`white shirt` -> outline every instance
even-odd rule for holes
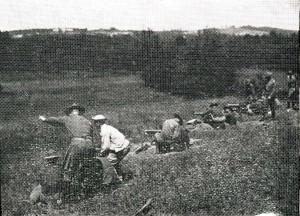
[[[126,138],[125,140],[125,136],[115,128],[109,125],[105,124],[104,124],[101,126],[101,130],[100,134],[102,142],[102,147],[101,145],[102,150],[105,150],[109,149],[118,152],[124,149],[129,146],[129,142]]]

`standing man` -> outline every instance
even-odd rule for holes
[[[289,71],[287,76],[288,86],[288,94],[287,109],[293,108],[292,109],[295,107],[296,99],[296,76],[291,72],[293,71]],[[292,104],[292,108],[291,106]]]
[[[92,140],[93,128],[91,122],[81,115],[85,112],[85,108],[77,104],[74,104],[65,109],[66,116],[58,117],[52,117],[46,118],[42,116],[39,116],[39,119],[48,124],[55,126],[61,126],[66,127],[71,134],[72,138],[71,143],[68,149],[64,158],[63,166],[64,174],[64,181],[71,181],[74,177],[78,177],[78,173],[80,165],[85,159],[90,158],[94,156],[95,151]]]
[[[263,118],[260,120],[263,121],[267,116],[268,112],[268,108],[270,108],[273,121],[275,118],[275,108],[276,110],[275,103],[275,97],[276,99],[275,90],[275,80],[273,77],[273,76],[272,72],[267,72],[266,75],[265,80],[265,84],[266,82],[263,92],[263,99],[264,97],[267,101],[267,103],[263,114]]]
[[[101,139],[101,145],[100,156],[106,156],[107,154],[107,158],[110,162],[115,168],[119,178],[122,182],[123,178],[122,173],[120,166],[120,163],[125,156],[130,152],[130,144],[129,142],[121,132],[115,128],[107,124],[106,125],[107,119],[107,118],[102,115],[97,115],[91,118],[94,120],[94,124],[97,130],[96,133],[100,135]]]
[[[249,79],[246,79],[245,83],[245,87],[246,97],[247,101],[251,103],[252,102],[256,100],[256,92],[255,88],[254,81]]]

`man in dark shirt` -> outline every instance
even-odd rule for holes
[[[218,103],[213,103],[211,104],[210,104],[209,108],[206,112],[202,114],[203,120],[203,122],[209,124],[213,127],[216,128],[225,128],[225,122],[226,118],[224,114],[223,110],[219,105]]]
[[[275,118],[275,114],[276,106],[275,101],[276,97],[275,90],[276,83],[272,73],[272,72],[267,71],[269,72],[266,72],[265,79],[266,83],[262,94],[267,103],[263,112],[263,116],[260,120],[260,121],[264,121],[266,118],[268,114],[268,109],[270,109],[272,116],[273,121]]]
[[[295,108],[296,100],[296,76],[291,72],[293,71],[289,71],[287,76],[288,86],[288,96],[287,105],[287,109],[294,108]]]
[[[239,116],[239,115],[235,109],[231,107],[227,107],[229,106],[225,107],[224,108],[225,120],[226,123],[230,125],[237,125],[238,120]]]
[[[248,102],[252,102],[256,100],[256,94],[254,82],[253,80],[247,79],[245,83],[245,86],[246,98]]]
[[[71,134],[72,138],[71,143],[68,149],[64,158],[63,166],[64,172],[64,180],[69,181],[73,178],[77,176],[77,172],[80,165],[87,158],[93,157],[95,153],[95,149],[93,145],[92,139],[93,129],[91,122],[81,115],[85,112],[85,108],[77,104],[73,104],[73,105],[67,108],[65,112],[67,116],[56,117],[52,117],[46,118],[40,115],[39,119],[48,124],[55,126],[61,126],[66,127]]]

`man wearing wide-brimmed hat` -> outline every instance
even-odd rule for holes
[[[96,133],[100,135],[101,139],[101,145],[100,156],[107,156],[107,158],[110,162],[115,168],[119,177],[119,178],[122,182],[123,177],[122,176],[122,171],[120,165],[120,163],[125,156],[130,152],[130,143],[120,131],[110,125],[106,124],[107,120],[106,116],[101,115],[97,115],[91,118],[94,120],[94,124],[97,129]]]
[[[86,157],[87,158],[92,157],[95,151],[93,145],[92,138],[93,132],[93,128],[91,122],[81,115],[85,112],[85,108],[83,106],[74,103],[74,104],[66,108],[65,112],[66,116],[56,117],[52,117],[46,118],[40,115],[39,119],[48,124],[55,126],[62,126],[66,127],[72,136],[71,144],[70,145],[65,156],[63,164],[64,174],[64,180],[68,181],[77,176],[78,169],[80,165]]]

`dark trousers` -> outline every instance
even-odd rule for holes
[[[273,120],[275,117],[275,111],[276,107],[275,102],[275,97],[270,97],[272,98],[268,99],[268,105],[270,108]]]
[[[290,93],[288,97],[287,104],[287,108],[294,108],[297,101],[297,92],[295,91],[291,93]]]
[[[121,169],[120,163],[125,156],[130,152],[130,146],[129,146],[124,149],[118,152],[116,152],[112,150],[110,150],[108,155],[107,158],[114,167],[118,175],[121,176],[123,175],[123,173]]]

